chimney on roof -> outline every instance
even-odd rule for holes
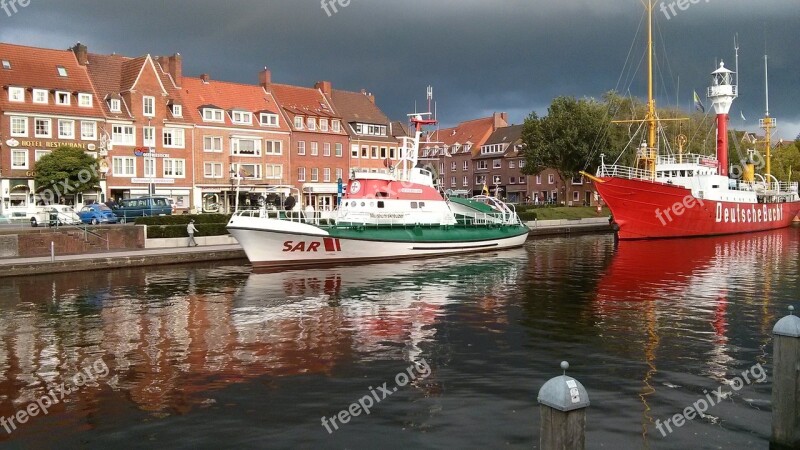
[[[332,91],[332,83],[329,81],[320,81],[315,84],[315,88],[320,90],[326,95],[331,95]]]
[[[206,73],[204,73],[200,75],[200,79],[201,79],[203,83],[208,83],[210,80],[210,75]]]
[[[88,48],[84,45],[79,42],[77,42],[75,46],[71,48],[76,57],[78,63],[84,66],[88,64]]]
[[[369,99],[372,104],[375,104],[375,97],[371,92],[367,92],[364,90],[362,90],[363,94]]]
[[[177,52],[168,58],[168,70],[175,83],[177,87],[181,87],[182,73],[182,56]]]
[[[263,70],[259,74],[259,83],[268,93],[271,89],[271,71],[265,66]]]
[[[505,112],[498,113],[496,111],[493,115],[494,122],[493,127],[495,130],[499,128],[506,127],[508,126],[508,114]]]

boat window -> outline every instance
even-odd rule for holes
[[[681,170],[680,172],[680,176],[683,177],[687,176],[686,175],[686,171],[685,170]]]
[[[351,202],[351,207],[356,207],[357,203],[354,201]]]
[[[365,202],[361,202],[361,206],[364,207],[365,206]]]
[[[672,171],[672,175],[673,177],[677,177],[677,171]]]
[[[388,197],[388,193],[386,192],[378,191],[380,192],[376,192],[376,197],[381,198],[386,198]]]
[[[419,202],[419,208],[423,208],[425,207],[425,203],[423,202]]]
[[[412,202],[411,201],[410,206],[413,209],[417,209],[418,205],[418,203],[416,202]]]
[[[719,188],[719,185],[712,185],[712,188],[717,189]]]
[[[377,207],[380,208],[385,208],[385,202],[383,201],[378,201],[377,203]]]

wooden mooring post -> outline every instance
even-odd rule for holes
[[[773,356],[774,360],[772,402],[772,420],[771,449],[800,449],[800,317],[793,315],[794,307],[790,306],[789,310],[790,314],[777,322],[773,330]]]
[[[569,365],[565,360],[560,366],[564,371],[563,375],[551,379],[545,383],[539,391],[537,399],[540,405],[540,448],[544,450],[585,450],[586,408],[590,405],[588,394],[582,384],[573,378],[565,375]]]

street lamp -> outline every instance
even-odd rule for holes
[[[234,193],[234,176],[236,175],[236,171],[233,166],[232,164],[230,170],[230,175],[231,191],[232,195],[236,195]],[[233,202],[230,202],[228,206],[230,212],[230,207]]]

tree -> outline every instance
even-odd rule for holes
[[[772,153],[771,170],[773,175],[780,181],[796,180],[800,179],[800,139],[790,144],[785,144],[774,148]]]
[[[37,192],[45,201],[56,202],[65,195],[70,195],[87,191],[96,187],[99,181],[97,165],[97,159],[87,154],[83,149],[69,146],[60,146],[48,154],[41,157],[35,166],[35,180]]]
[[[525,147],[526,164],[523,170],[524,174],[535,175],[548,168],[554,169],[569,189],[571,179],[577,176],[581,170],[593,171],[600,163],[600,154],[605,153],[607,157],[612,158],[619,154],[624,144],[624,131],[619,127],[613,126],[610,121],[610,109],[622,107],[621,105],[584,99],[578,100],[573,97],[557,97],[548,109],[548,115],[540,118],[534,111],[524,122],[522,137]]]

